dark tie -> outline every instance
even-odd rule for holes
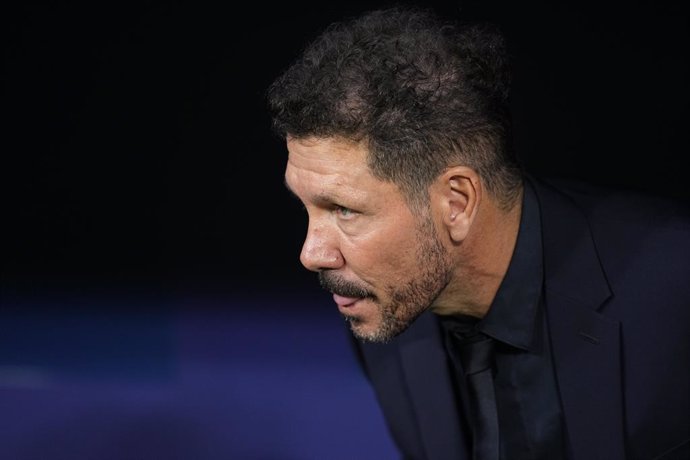
[[[473,440],[474,444],[473,455],[473,460],[498,460],[499,456],[498,420],[493,378],[493,339],[487,336],[483,336],[478,341],[471,341],[461,346],[460,351],[460,357],[465,375],[471,405],[470,410],[473,416]]]
[[[499,460],[499,438],[497,410],[493,378],[493,339],[480,333],[470,337],[459,337],[455,334],[451,334],[456,342],[458,354],[464,373],[468,391],[473,438],[473,460]]]

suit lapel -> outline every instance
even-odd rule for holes
[[[625,459],[623,448],[623,432],[620,353],[619,344],[619,324],[615,321],[608,320],[592,310],[583,309],[568,299],[546,295],[549,307],[548,318],[550,326],[556,373],[559,386],[567,430],[574,458],[599,459]]]
[[[413,407],[418,421],[425,452],[428,459],[466,459],[467,448],[463,435],[465,431],[461,427],[452,381],[437,320],[432,313],[427,312],[420,316],[401,338],[399,349],[403,370]]]
[[[605,317],[597,311],[611,295],[589,228],[583,215],[563,197],[535,184],[541,207],[544,241],[545,301],[554,361],[569,442],[575,458],[600,459],[624,458],[624,443],[620,337],[620,322]]]

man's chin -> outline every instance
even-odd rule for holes
[[[361,340],[371,341],[371,337],[376,337],[378,334],[378,328],[370,321],[366,321],[361,318],[357,316],[347,315],[343,315],[346,321],[347,321],[354,336]]]
[[[366,320],[360,317],[356,316],[343,315],[348,322],[350,326],[351,331],[356,338],[362,341],[374,343],[386,343],[390,341],[398,335],[403,332],[406,327],[402,327],[394,321],[388,322],[377,320]]]

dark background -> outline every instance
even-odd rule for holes
[[[283,188],[284,144],[271,135],[262,97],[268,84],[327,22],[384,3],[364,2],[134,2],[5,2],[0,10],[2,47],[0,263],[0,440],[4,458],[56,460],[146,458],[222,460],[390,459],[397,458],[375,399],[352,354],[338,310],[297,259],[307,223],[300,206]],[[514,103],[517,148],[526,166],[533,172],[640,189],[690,202],[685,166],[688,113],[688,17],[683,2],[527,2],[473,0],[460,2],[424,2],[446,15],[497,21],[507,34],[515,68]]]
[[[177,286],[238,290],[290,288],[302,283],[311,286],[314,279],[299,266],[298,255],[306,222],[300,209],[281,184],[286,150],[269,132],[262,94],[271,80],[327,21],[374,6],[375,2],[308,3],[168,2],[133,2],[17,2],[2,6],[3,61],[2,212],[2,283],[7,292],[102,286],[142,285],[164,290]],[[497,21],[507,33],[516,70],[514,93],[517,146],[526,165],[534,172],[583,178],[602,183],[629,186],[687,199],[685,166],[688,111],[688,19],[684,2],[590,3],[475,1],[427,3],[445,14]]]

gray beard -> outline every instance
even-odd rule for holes
[[[390,302],[385,304],[380,303],[377,298],[370,296],[371,300],[376,303],[381,315],[381,323],[376,330],[368,333],[359,332],[358,324],[362,321],[356,317],[344,315],[345,319],[349,322],[352,333],[360,340],[377,343],[387,343],[407,329],[419,315],[425,312],[451,280],[451,272],[449,255],[435,234],[432,222],[427,217],[418,230],[419,240],[423,242],[417,249],[417,259],[421,268],[419,273],[404,286],[387,286],[387,290],[392,293]]]

